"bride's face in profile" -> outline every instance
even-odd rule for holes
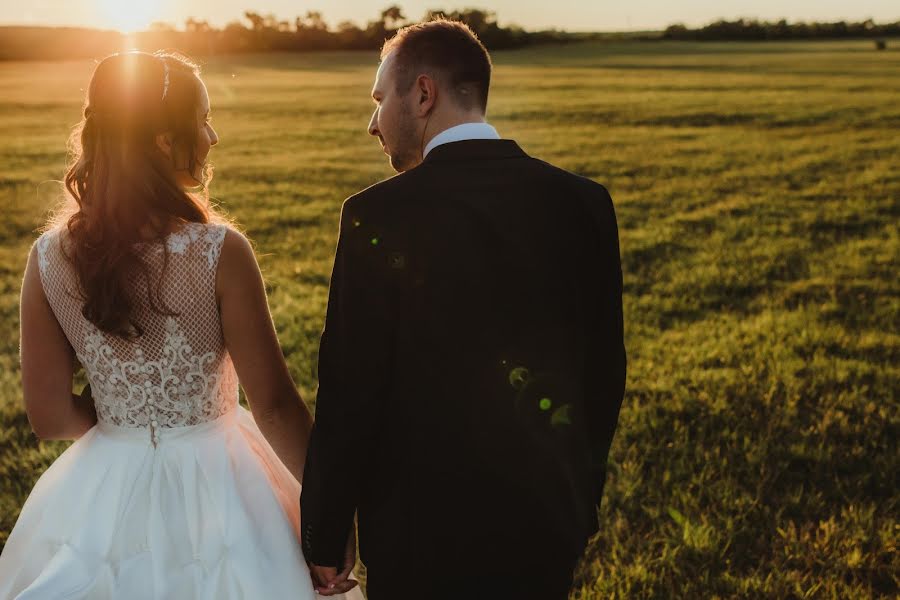
[[[211,147],[216,145],[219,139],[210,121],[210,103],[207,88],[201,79],[195,79],[196,83],[199,89],[199,101],[197,107],[197,120],[198,126],[193,165],[193,171],[190,167],[191,161],[176,147],[172,149],[171,140],[164,140],[161,145],[168,155],[172,157],[175,168],[177,182],[184,188],[194,188],[203,183],[203,172]]]

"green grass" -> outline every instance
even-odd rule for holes
[[[532,154],[605,183],[617,204],[623,257],[629,378],[601,514],[602,529],[586,553],[572,598],[850,598],[895,597],[898,592],[898,390],[900,386],[900,285],[898,279],[900,196],[900,51],[872,51],[870,42],[713,43],[615,42],[497,53],[489,120]],[[372,109],[368,96],[376,61],[375,53],[221,57],[209,60],[205,70],[221,144],[212,154],[217,170],[212,195],[244,226],[258,247],[276,323],[292,373],[309,403],[314,403],[316,351],[323,319],[340,203],[346,196],[390,174],[385,158],[364,130]],[[28,247],[59,190],[67,131],[76,121],[92,63],[0,63],[0,239],[0,545],[4,541],[34,481],[66,445],[36,442],[22,411],[17,366],[17,293]]]

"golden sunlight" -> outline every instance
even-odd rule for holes
[[[104,26],[126,33],[131,33],[148,29],[151,23],[159,19],[162,12],[162,5],[165,0],[138,0],[131,3],[127,3],[120,0],[96,0],[99,15],[103,22]]]

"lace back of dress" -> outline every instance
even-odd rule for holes
[[[38,251],[42,283],[49,302],[88,377],[100,421],[122,427],[147,427],[153,432],[159,428],[189,426],[215,419],[230,410],[237,402],[237,383],[232,364],[224,345],[215,292],[216,267],[226,229],[225,224],[187,224],[165,239],[168,258],[161,242],[136,246],[153,274],[163,273],[159,284],[161,304],[174,314],[160,314],[150,308],[145,288],[139,288],[136,297],[141,299],[134,316],[144,332],[140,337],[130,340],[104,333],[82,315],[83,303],[75,273],[64,251],[67,232],[63,229],[50,230],[38,239]]]

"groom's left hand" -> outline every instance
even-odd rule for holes
[[[344,593],[359,585],[357,581],[348,579],[356,562],[356,540],[355,531],[352,527],[345,551],[343,568],[339,574],[336,567],[319,566],[309,562],[309,566],[316,592],[323,596],[329,596]]]

